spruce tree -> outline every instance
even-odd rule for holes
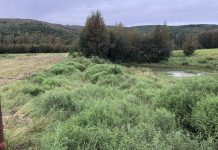
[[[142,41],[141,47],[141,51],[143,51],[144,59],[144,61],[151,62],[159,62],[162,60],[168,59],[170,56],[172,49],[172,42],[169,31],[168,30],[166,25],[162,26],[158,26],[160,25],[156,26],[152,33],[148,36],[144,37],[144,38]]]
[[[108,31],[106,27],[102,16],[100,12],[98,11],[94,12],[92,12],[91,16],[88,17],[84,28],[80,36],[80,38],[79,42],[80,48],[83,54],[88,57],[93,56],[95,56],[106,57],[108,52],[109,37]]]
[[[196,36],[191,34],[187,35],[187,36],[184,43],[183,47],[183,51],[186,56],[190,56],[193,55],[194,51],[197,49],[198,45],[198,40]]]

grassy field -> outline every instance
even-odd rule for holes
[[[128,65],[144,67],[151,67],[170,68],[187,69],[194,69],[208,71],[218,71],[218,49],[202,49],[195,51],[194,55],[193,55],[189,57],[184,56],[183,51],[175,51],[173,52],[171,57],[166,61],[162,61],[161,63],[151,64],[128,64]]]
[[[66,54],[3,54],[1,55],[0,56],[0,85],[6,83],[17,80],[19,80],[23,79],[31,74],[39,71],[40,70],[47,69],[64,58],[65,56],[66,58]]]
[[[187,66],[201,68],[215,69],[218,70],[218,49],[200,49],[202,50],[197,50],[194,54],[194,55],[189,57],[185,57],[182,51],[175,51],[172,56],[168,61],[162,63],[165,64],[172,66]]]
[[[89,59],[76,55],[67,57],[61,62],[47,70],[30,76],[25,80],[16,82],[1,86],[0,91],[4,115],[4,120],[6,143],[9,150],[28,150],[33,149],[52,150],[91,149],[101,150],[120,149],[130,150],[134,149],[139,150],[149,149],[156,150],[164,149],[169,150],[184,150],[188,149],[199,150],[216,150],[218,146],[218,74],[213,74],[197,77],[192,77],[181,79],[174,78],[161,74],[154,74],[150,69],[141,67],[140,69],[133,67],[129,68],[111,63],[105,60],[94,58]],[[214,56],[213,61],[217,58],[212,52],[216,53],[216,50],[206,50],[202,51],[197,51],[196,55],[188,58],[184,58],[190,65],[199,64],[206,65],[201,63],[195,57],[204,56],[205,58]],[[180,52],[176,52],[167,64],[166,62],[157,65],[164,65],[180,67]],[[10,59],[5,56],[0,59],[2,60]],[[177,62],[177,64],[171,63],[173,61]],[[206,53],[206,57],[202,54]]]

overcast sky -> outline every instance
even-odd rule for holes
[[[152,24],[162,24],[165,20],[169,25],[192,24],[218,24],[218,0],[0,0],[0,18],[20,18],[33,19],[55,23],[74,25],[83,25],[87,17],[92,10],[100,10],[105,19],[106,24],[111,25],[121,22],[127,26],[139,25]]]

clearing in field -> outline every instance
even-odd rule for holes
[[[41,70],[49,68],[54,64],[58,62],[67,56],[67,54],[62,53],[60,54],[18,54],[0,55],[0,85],[3,84],[8,83],[11,81],[19,80],[23,79],[29,75],[38,71]]]

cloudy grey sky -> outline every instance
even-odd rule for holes
[[[100,10],[104,16],[106,24],[111,25],[120,22],[127,26],[137,25],[152,24],[162,24],[165,20],[170,25],[191,24],[195,24],[199,23],[206,24],[218,24],[218,0],[0,0],[0,18],[18,18],[35,19],[55,23],[74,25],[83,25],[86,19],[87,15],[89,15],[92,10]]]

